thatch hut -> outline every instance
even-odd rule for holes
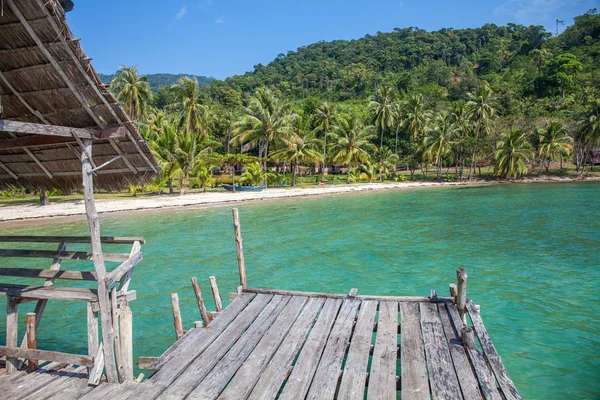
[[[1,249],[0,257],[45,257],[54,259],[50,269],[0,268],[0,275],[47,279],[43,285],[0,284],[0,293],[8,297],[6,346],[2,347],[0,355],[6,356],[8,373],[18,369],[19,358],[55,361],[90,366],[90,379],[101,376],[104,369],[109,382],[131,380],[131,312],[127,312],[127,301],[136,295],[127,289],[133,268],[141,258],[142,238],[121,238],[101,237],[98,217],[94,202],[94,187],[105,189],[119,189],[130,183],[138,184],[151,178],[159,171],[156,160],[134,125],[115,98],[102,83],[66,22],[63,3],[69,6],[70,1],[46,0],[0,0],[0,187],[55,187],[67,189],[83,188],[85,206],[90,230],[90,237],[0,237],[0,242],[59,242],[58,251]],[[89,355],[81,356],[24,348],[17,343],[18,304],[23,301],[37,301],[36,311],[43,313],[45,302],[51,299],[88,301],[88,333]],[[93,260],[95,272],[57,271],[63,258]],[[97,289],[55,287],[53,279],[90,280],[97,282]],[[115,343],[116,315],[126,316],[129,329],[128,340]],[[103,254],[102,245],[116,243],[133,243],[131,254]],[[91,243],[91,252],[66,252],[67,243]],[[123,262],[116,268],[107,272],[105,261]],[[98,342],[98,311],[101,317],[102,333],[102,346]],[[39,323],[42,314],[38,314],[35,324]],[[115,364],[115,360],[129,360]]]

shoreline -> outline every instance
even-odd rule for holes
[[[411,182],[371,183],[347,185],[323,186],[304,188],[270,188],[260,192],[215,192],[187,194],[183,196],[175,195],[156,196],[151,198],[119,200],[100,200],[95,202],[98,212],[101,216],[146,211],[159,211],[167,209],[200,208],[209,208],[236,204],[306,197],[328,196],[367,192],[462,186],[475,186],[499,184],[555,183],[564,182],[575,182],[598,181],[600,178],[591,178],[578,179],[557,177],[552,179],[544,178],[528,179],[511,182],[507,181],[440,182]],[[36,204],[0,206],[0,226],[7,228],[16,227],[59,220],[78,220],[85,217],[85,210],[83,200],[72,201],[41,206]]]

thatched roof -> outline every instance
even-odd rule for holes
[[[0,187],[56,187],[72,189],[81,187],[81,147],[79,138],[107,136],[106,132],[113,132],[112,138],[93,140],[93,162],[97,166],[121,156],[96,172],[94,179],[96,188],[117,189],[129,184],[149,180],[158,170],[156,159],[119,103],[103,84],[66,23],[64,11],[58,0],[3,0],[3,16],[0,16],[0,103],[2,107],[2,116],[0,120]],[[24,122],[74,128],[91,128],[79,131],[79,137],[49,136],[47,132],[32,131],[29,126],[19,130],[8,124],[2,125],[3,120]],[[45,135],[31,137],[36,132]]]

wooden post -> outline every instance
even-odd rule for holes
[[[198,304],[199,309],[202,319],[204,323],[204,326],[208,326],[210,321],[201,293],[196,277],[192,277],[191,280],[192,284]]]
[[[132,312],[127,302],[124,298],[120,304],[120,311],[119,316],[120,322],[119,326],[120,334],[120,343],[121,359],[122,363],[119,367],[119,374],[121,382],[126,382],[134,380],[133,373],[133,359],[132,336]]]
[[[454,302],[456,303],[457,299],[457,288],[456,284],[449,284],[449,287],[450,297],[452,297]]]
[[[215,276],[210,276],[209,279],[214,299],[215,303],[216,312],[221,312],[222,310],[222,302]]]
[[[238,262],[238,266],[240,278],[240,284],[244,290],[247,286],[246,273],[242,242],[241,229],[238,210],[237,208],[232,208],[234,226],[236,246]]]
[[[114,341],[114,331],[111,319],[109,293],[105,282],[106,270],[101,245],[99,220],[94,201],[92,168],[91,161],[86,154],[92,154],[92,141],[86,138],[83,142],[85,151],[81,151],[82,173],[82,184],[84,196],[84,202],[89,226],[94,266],[98,279],[98,296],[101,318],[103,347],[104,361],[108,383],[118,383],[118,376],[115,362]]]
[[[95,311],[91,302],[87,302],[87,314],[88,336],[88,355],[95,357],[97,356],[99,343],[98,342],[98,312]],[[88,373],[89,373],[91,369],[88,369]]]
[[[36,313],[26,313],[26,326],[27,348],[30,349],[37,349],[37,343],[36,320]],[[38,367],[38,360],[28,359],[28,371],[31,372],[35,371]]]
[[[7,314],[6,337],[6,347],[17,347],[18,339],[18,303],[13,296],[7,296]],[[17,371],[18,365],[18,358],[10,357],[6,357],[6,370],[7,374],[11,374]]]
[[[466,323],[466,300],[467,280],[468,276],[466,271],[463,267],[456,270],[458,287],[457,292],[457,299],[456,303],[457,309],[464,323]]]
[[[123,366],[122,354],[120,344],[119,316],[120,312],[117,302],[117,296],[116,289],[113,287],[110,293],[112,322],[115,334],[115,354],[117,371],[120,383],[125,382],[122,378],[122,364]]]
[[[178,295],[176,292],[171,295],[171,301],[174,321],[174,325],[176,333],[176,339],[179,340],[183,335],[182,319],[180,311]]]
[[[469,326],[463,326],[461,329],[460,333],[463,344],[467,349],[476,349],[476,345],[473,328]]]

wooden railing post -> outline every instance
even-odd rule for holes
[[[133,358],[132,335],[132,312],[127,302],[124,298],[120,303],[119,308],[119,322],[120,338],[121,364],[119,368],[120,377],[122,382],[134,381],[133,372]]]
[[[37,349],[37,343],[36,320],[36,313],[26,313],[26,327],[27,349]],[[29,372],[35,371],[38,367],[38,360],[28,359],[28,368]]]
[[[180,311],[178,294],[174,292],[171,296],[171,301],[174,321],[174,325],[176,333],[176,339],[179,340],[183,335],[182,319]]]
[[[209,326],[210,321],[203,298],[196,278],[192,276],[191,280],[194,291],[197,301],[200,313],[205,327]]]
[[[232,208],[234,226],[236,246],[238,262],[238,266],[240,278],[240,283],[243,289],[247,288],[246,272],[242,241],[240,220],[239,219],[239,213],[237,208]]]
[[[463,267],[456,270],[457,276],[457,299],[456,303],[457,309],[464,323],[466,323],[466,300],[467,280],[468,276],[466,271]]]
[[[209,279],[214,299],[216,312],[219,313],[222,311],[222,302],[215,276],[210,276]]]
[[[6,336],[6,347],[17,347],[18,339],[18,301],[12,296],[7,296],[7,313]],[[17,371],[18,367],[18,358],[12,357],[6,357],[6,370],[7,374],[11,374]]]

